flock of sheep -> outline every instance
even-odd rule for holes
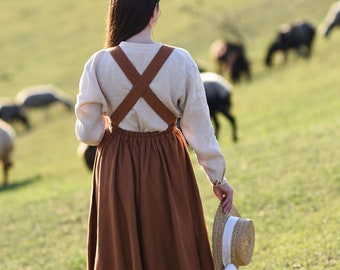
[[[218,138],[219,130],[219,123],[216,116],[217,113],[222,113],[229,121],[232,127],[232,141],[237,142],[237,130],[236,119],[231,113],[231,99],[232,87],[223,76],[223,68],[227,68],[230,72],[230,77],[233,82],[238,82],[244,74],[250,79],[251,77],[249,65],[243,46],[239,44],[233,44],[218,40],[212,44],[210,49],[213,57],[218,65],[216,73],[207,72],[201,71],[201,76],[205,89],[209,108],[212,120],[215,126],[216,135]],[[14,148],[14,143],[16,134],[10,123],[17,121],[22,123],[28,130],[32,127],[27,112],[28,110],[36,108],[47,108],[52,104],[57,103],[61,103],[65,106],[67,110],[73,110],[72,100],[54,85],[39,85],[24,89],[17,94],[14,102],[0,102],[0,159],[3,164],[3,184],[8,185],[8,171],[13,163],[11,156]],[[265,61],[266,65],[270,66],[271,62],[272,54],[277,51],[282,51],[285,55],[289,49],[294,49],[301,54],[301,46],[305,46],[307,56],[311,55],[311,48],[315,32],[314,26],[307,22],[300,22],[298,24],[283,28],[279,33],[276,40],[272,43],[268,51]],[[335,26],[340,25],[340,1],[332,5],[321,27],[325,37],[328,37],[331,31]],[[96,148],[81,144],[78,149],[78,154],[84,157],[88,170],[92,170]]]
[[[224,70],[229,70],[230,74],[230,80],[234,83],[239,82],[244,75],[247,79],[251,79],[250,63],[246,56],[245,49],[242,44],[226,42],[222,40],[215,40],[210,47],[210,52],[213,59],[216,63],[216,72],[206,72],[204,68],[199,65],[202,80],[204,85],[211,118],[214,125],[216,137],[219,138],[220,126],[217,115],[219,113],[226,117],[231,126],[232,132],[232,142],[238,141],[238,131],[236,117],[231,113],[232,101],[232,86],[224,77]],[[287,52],[292,49],[296,50],[298,55],[308,57],[311,55],[312,46],[316,31],[315,27],[308,21],[301,21],[294,24],[281,26],[276,38],[270,45],[266,56],[264,62],[269,68],[272,64],[273,53],[282,52],[284,55],[284,60],[287,60]],[[340,25],[340,1],[331,6],[324,20],[320,26],[323,35],[327,38],[336,25]],[[93,170],[93,165],[96,147],[92,146],[80,145],[78,149],[78,154],[84,158],[86,166],[89,170]],[[180,128],[180,120],[178,125]]]
[[[38,108],[45,109],[45,115],[46,117],[47,110],[50,105],[56,103],[62,103],[69,111],[73,110],[73,104],[70,98],[60,89],[53,85],[38,85],[23,89],[16,95],[14,101],[9,101],[5,100],[0,103],[0,159],[3,164],[3,184],[8,185],[8,169],[13,165],[12,157],[16,133],[11,124],[14,122],[19,122],[23,124],[26,129],[30,129],[31,125],[27,111],[29,110]]]
[[[280,26],[276,38],[270,43],[263,63],[270,68],[273,64],[273,58],[276,53],[281,52],[284,57],[284,61],[287,61],[288,52],[293,49],[299,55],[307,58],[311,56],[313,44],[317,30],[313,24],[305,19],[291,24],[284,24]],[[251,76],[250,63],[247,58],[245,48],[241,42],[229,42],[222,40],[217,40],[210,45],[210,53],[216,64],[216,72],[223,75],[224,71],[229,71],[229,76],[232,82],[235,83],[239,82],[244,77],[250,80]],[[340,1],[333,4],[329,9],[325,18],[319,28],[325,38],[329,37],[330,33],[335,27],[340,25]]]

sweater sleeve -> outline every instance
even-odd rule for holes
[[[183,106],[183,115],[181,119],[181,128],[185,137],[190,145],[193,149],[197,157],[198,162],[203,168],[205,172],[208,176],[212,184],[217,185],[224,183],[224,176],[226,168],[226,165],[224,157],[220,150],[218,142],[215,136],[213,128],[210,119],[209,109],[207,103],[205,92],[202,80],[196,67],[195,67],[193,72],[187,83],[187,91],[185,103]]]
[[[77,96],[77,101],[75,107],[76,122],[75,127],[75,131],[77,139],[82,142],[89,145],[98,145],[103,137],[105,129],[105,109],[108,105],[104,95],[102,93],[98,79],[97,65],[100,60],[100,52],[92,56],[86,64],[80,79],[79,88],[79,92]]]

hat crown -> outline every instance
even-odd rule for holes
[[[242,266],[247,265],[250,263],[252,257],[254,244],[254,233],[255,235],[253,221],[249,219],[238,218],[238,220],[235,225],[232,238],[231,251],[231,261],[233,264]]]

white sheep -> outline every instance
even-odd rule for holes
[[[340,26],[340,1],[337,2],[331,5],[324,20],[320,26],[319,28],[324,36],[324,37],[328,37],[332,29],[333,29],[337,26]]]
[[[2,161],[3,165],[3,184],[5,187],[8,183],[8,172],[9,168],[13,165],[12,158],[12,152],[13,154],[15,136],[16,136],[14,129],[7,123],[3,121],[0,118],[0,160]]]

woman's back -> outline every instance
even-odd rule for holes
[[[151,83],[150,87],[160,100],[178,117],[182,117],[183,111],[186,105],[186,101],[195,98],[200,98],[194,90],[196,89],[196,84],[197,68],[189,55],[186,51],[176,48]],[[82,82],[84,87],[95,88],[103,95],[104,105],[102,110],[110,116],[114,110],[122,101],[132,88],[132,84],[127,78],[107,50],[102,50],[92,56],[88,63],[87,67],[89,72],[96,74],[98,83],[98,86],[94,85],[92,81],[87,80]],[[124,129],[132,131],[141,131],[146,132],[150,131],[165,130],[168,126],[152,109],[141,97],[134,107],[122,121],[119,126]],[[139,73],[142,74],[162,45],[161,43],[149,44],[142,44],[122,42],[120,46]],[[92,85],[88,85],[89,81]],[[206,98],[201,95],[201,98]]]

